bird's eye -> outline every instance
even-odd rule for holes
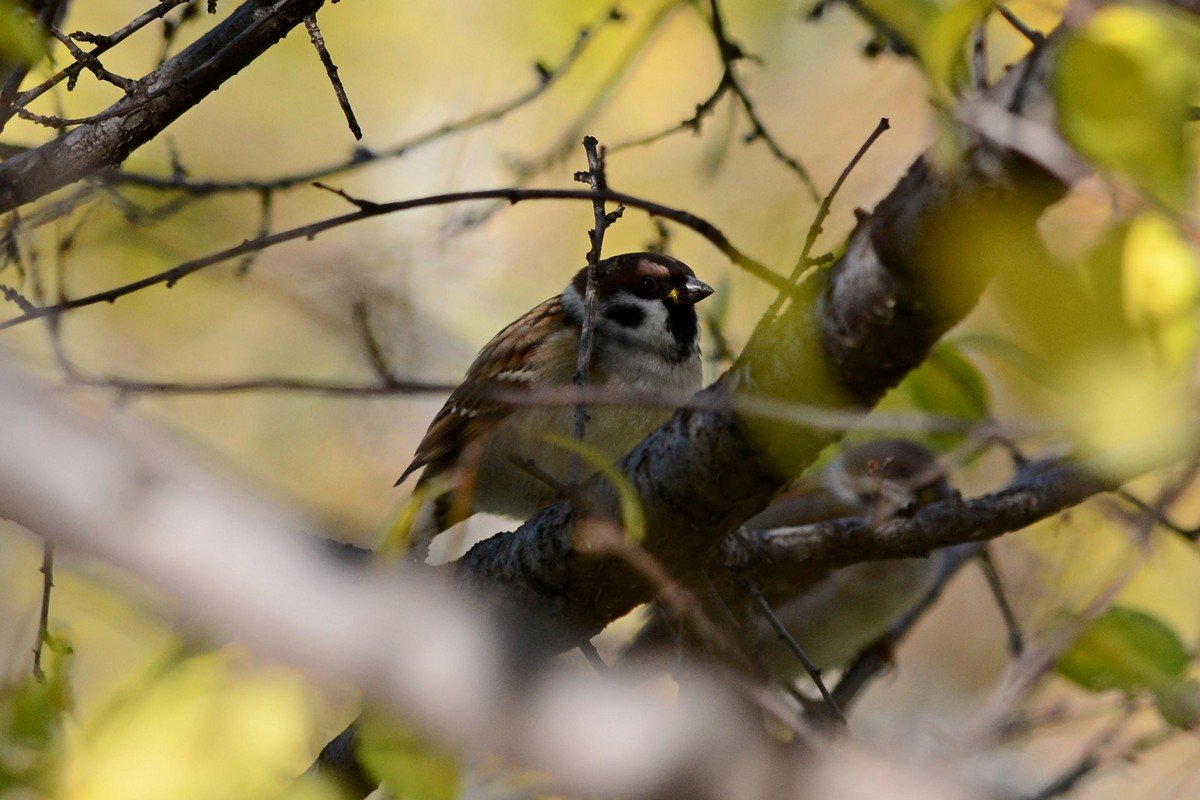
[[[634,288],[635,293],[640,297],[645,298],[653,298],[657,293],[657,282],[652,278],[646,277],[638,280]]]

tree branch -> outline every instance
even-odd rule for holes
[[[42,146],[14,156],[0,163],[0,214],[88,176],[105,167],[118,165],[134,150],[154,138],[173,121],[270,48],[323,4],[323,0],[247,0],[220,24],[176,56],[134,84],[131,94],[79,127]]]
[[[1037,167],[978,138],[959,166],[936,170],[921,158],[870,215],[862,214],[844,255],[827,271],[802,284],[780,316],[756,335],[727,374],[697,397],[702,402],[736,399],[739,392],[833,410],[866,410],[920,362],[937,339],[971,309],[993,273],[1009,259],[1039,253],[1034,224],[1042,210],[1061,195],[1064,185]],[[823,448],[840,437],[842,430],[818,430],[716,409],[680,411],[621,461],[620,466],[643,501],[647,526],[644,548],[685,585],[702,585],[702,574],[726,536],[810,463]],[[596,632],[637,605],[653,599],[653,588],[621,563],[575,550],[570,507],[562,503],[546,508],[514,532],[480,542],[452,567],[462,582],[483,589],[499,587],[526,618],[542,616],[547,647],[564,648]],[[1045,92],[1045,58],[1033,66],[1024,108],[1049,113]],[[618,505],[612,488],[598,481],[590,486],[600,507]],[[997,99],[1016,91],[1016,69],[988,92]],[[815,539],[805,554],[815,559],[824,553]]]

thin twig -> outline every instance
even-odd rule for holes
[[[363,135],[361,127],[357,120],[337,68],[328,50],[315,15],[311,15],[305,18],[304,22],[312,44],[317,51],[337,98],[351,132],[356,140],[361,140]]]
[[[271,227],[273,202],[273,192],[269,190],[262,190],[259,199],[259,223],[256,234],[258,239],[269,235]],[[256,251],[247,255],[241,260],[236,269],[238,275],[246,275],[257,260],[258,254],[262,251]]]
[[[43,646],[48,637],[49,613],[52,588],[54,584],[53,577],[53,568],[54,548],[52,542],[46,540],[43,545],[43,561],[40,571],[43,576],[41,602],[37,635],[33,652],[33,674],[38,681],[44,681],[46,676],[42,667],[42,658]]]
[[[973,84],[976,89],[980,91],[986,90],[989,84],[989,63],[987,41],[987,22],[986,17],[975,29],[972,39],[972,60]]]
[[[805,242],[799,257],[788,279],[789,286],[795,286],[802,278],[807,270],[815,264],[811,254],[816,242],[823,229],[824,223],[831,211],[833,201],[850,174],[878,138],[891,127],[888,118],[882,118],[843,169],[828,192],[822,199],[807,232]],[[756,326],[756,334],[774,319],[785,301],[792,294],[780,292],[774,299]]]
[[[847,720],[840,706],[823,682],[820,669],[815,666],[807,656],[799,644],[779,619],[758,586],[749,577],[742,577],[743,584],[758,606],[779,638],[784,641],[791,651],[797,657],[816,686],[829,710],[841,724],[846,725]]]
[[[600,655],[595,646],[590,640],[582,640],[579,645],[578,648],[592,667],[595,672],[600,675],[605,675],[610,672],[610,668]]]
[[[619,218],[624,208],[620,206],[611,215],[606,212],[606,205],[604,199],[593,199],[594,227],[589,231],[590,247],[586,257],[587,264],[583,319],[581,325],[576,367],[572,382],[576,388],[588,385],[597,307],[598,272],[604,236],[608,227]],[[607,191],[608,187],[605,173],[604,154],[595,137],[585,136],[582,141],[588,164],[588,171],[576,173],[575,180],[588,185],[596,193]],[[573,425],[573,436],[578,441],[584,441],[588,416],[585,403],[581,402],[575,406]],[[573,454],[570,464],[568,484],[576,485],[580,477],[582,460],[578,454]]]
[[[988,547],[982,547],[976,558],[1003,619],[1007,632],[1009,653],[1014,658],[1018,658],[1024,653],[1024,638],[1015,613],[1008,599],[1001,577]]]
[[[981,549],[981,545],[974,544],[955,548],[945,551],[937,579],[921,598],[900,617],[890,627],[880,638],[863,649],[844,672],[833,691],[833,695],[842,707],[848,707],[872,679],[882,672],[892,661],[892,653],[916,624],[936,602],[951,579],[964,564]]]
[[[395,386],[403,383],[403,379],[398,378],[384,354],[382,346],[377,338],[371,325],[368,306],[364,300],[357,300],[352,305],[352,313],[372,367],[382,383],[387,386]]]
[[[554,68],[538,63],[536,84],[497,106],[447,122],[382,150],[356,148],[348,159],[321,167],[262,180],[208,181],[188,180],[180,176],[162,177],[114,169],[102,173],[101,177],[111,182],[167,191],[179,190],[199,197],[221,193],[289,189],[381,161],[398,158],[444,138],[495,122],[529,104],[546,92],[577,63],[602,26],[614,21],[610,10],[606,11],[592,24],[579,30],[569,51]]]
[[[998,3],[995,8],[1005,20],[1034,46],[1040,46],[1045,39],[1044,34],[1029,27],[1004,4]]]
[[[745,138],[748,143],[760,139],[775,157],[797,176],[806,187],[814,201],[821,196],[806,168],[794,157],[786,153],[778,142],[765,126],[755,109],[753,101],[736,74],[735,62],[747,57],[741,47],[728,38],[718,0],[709,0],[710,25],[724,69],[722,83],[728,82],[730,90],[736,95],[752,128],[751,132]]]
[[[715,226],[698,216],[621,192],[565,189],[528,189],[502,188],[444,194],[378,204],[349,213],[257,238],[203,257],[187,261],[167,270],[103,291],[36,309],[0,323],[0,331],[39,318],[95,304],[113,301],[151,286],[164,284],[169,288],[186,276],[236,257],[298,239],[310,239],[325,231],[372,217],[417,208],[463,202],[501,199],[513,204],[529,200],[556,200],[593,201],[599,198],[642,210],[652,215],[673,221],[694,231],[710,242],[738,266],[781,291],[794,292],[794,287],[765,265],[742,252]]]

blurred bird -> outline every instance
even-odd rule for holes
[[[572,435],[574,408],[566,405],[513,407],[497,394],[527,393],[534,398],[538,390],[570,387],[575,373],[583,319],[587,269],[580,270],[561,293],[537,306],[500,331],[479,353],[463,380],[434,419],[397,485],[415,470],[425,467],[416,488],[427,493],[409,539],[409,558],[425,560],[432,538],[458,521],[476,512],[490,512],[524,519],[559,496],[554,487],[567,483],[571,454],[545,441],[546,434]],[[691,393],[701,388],[700,331],[694,305],[714,292],[685,263],[661,253],[635,252],[611,257],[599,263],[596,278],[597,309],[589,373],[589,386],[638,392]],[[670,416],[662,407],[608,405],[589,408],[585,444],[611,460],[621,456]]]
[[[865,562],[836,570],[792,598],[776,603],[775,613],[815,666],[823,670],[841,667],[885,633],[894,621],[928,592],[938,577],[943,551],[921,558]],[[844,517],[860,517],[875,525],[929,503],[955,496],[936,455],[914,442],[896,439],[872,441],[845,449],[824,471],[816,485],[808,484],[786,493],[744,524],[749,531],[791,527]],[[772,676],[789,685],[805,672],[802,664],[761,615],[754,612],[750,625],[752,641]]]
[[[763,586],[776,615],[815,666],[823,670],[842,666],[886,632],[892,622],[919,600],[937,580],[942,556],[940,552],[923,558],[866,562],[839,569],[799,591],[787,585]],[[934,454],[915,442],[897,439],[872,441],[845,449],[816,479],[805,481],[775,499],[768,507],[743,525],[750,531],[800,526],[840,518],[861,517],[876,525],[898,514],[954,494]],[[744,589],[734,582],[717,582],[718,603],[730,611],[752,653],[775,679],[790,686],[804,673],[804,666],[754,604],[746,602]],[[634,657],[677,645],[671,625],[657,609],[630,646],[626,654]]]

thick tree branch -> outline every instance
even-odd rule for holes
[[[940,548],[971,542],[984,541],[1022,528],[1077,505],[1097,494],[1115,489],[1120,482],[1098,476],[1072,462],[1034,464],[1024,468],[1007,488],[965,501],[955,498],[925,505],[911,516],[896,516],[874,527],[869,520],[847,518],[797,527],[764,531],[740,531],[724,543],[724,563],[736,572],[748,571],[768,584],[774,575],[791,584],[818,577],[831,569],[864,561],[921,556]]]
[[[936,340],[971,309],[993,273],[1012,258],[1031,258],[1040,253],[1034,225],[1042,210],[1061,195],[1065,187],[1041,168],[978,137],[957,166],[937,169],[921,158],[870,215],[862,214],[845,253],[833,267],[801,285],[782,314],[758,333],[729,372],[699,397],[717,401],[744,392],[788,402],[845,411],[868,409],[922,360]],[[842,434],[840,430],[817,430],[716,409],[681,411],[622,460],[621,467],[643,500],[647,525],[646,549],[683,583],[697,585],[728,532],[757,510]],[[569,506],[561,503],[543,510],[518,530],[479,543],[454,566],[461,581],[480,588],[502,587],[526,616],[544,615],[548,647],[563,648],[590,636],[637,605],[653,598],[653,588],[618,561],[594,556],[576,547]],[[988,93],[999,102],[1020,91],[1027,109],[1050,113],[1044,90],[1047,58],[1014,71]],[[617,507],[613,490],[597,480],[595,502]]]
[[[190,108],[271,47],[322,5],[324,0],[247,0],[219,25],[157,69],[136,82],[130,94],[88,122],[46,144],[0,162],[0,213],[9,211],[107,167],[121,163],[132,151],[149,141]]]

